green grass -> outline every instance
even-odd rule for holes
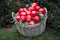
[[[4,28],[0,29],[0,40],[60,40],[60,34],[58,33],[53,29],[49,29],[47,28],[43,34],[39,36],[35,37],[25,37],[18,32],[16,28],[17,27],[14,27],[10,30]]]

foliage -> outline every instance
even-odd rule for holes
[[[6,25],[11,23],[12,21],[12,19],[11,12],[17,10],[12,7],[15,7],[14,2],[11,0],[3,0],[5,1],[0,1],[0,26],[3,27]]]
[[[30,0],[24,1],[26,0],[19,0],[21,1],[17,0],[3,0],[5,1],[1,0],[0,3],[0,26],[4,26],[8,24],[8,23],[12,23],[12,21],[11,12],[14,11],[16,13],[19,8],[22,7],[26,7],[25,4],[30,4],[28,3],[36,2],[42,7],[46,7],[48,11],[48,13],[47,26],[49,26],[55,28],[60,28],[60,7],[59,9],[60,5],[60,0]],[[3,13],[4,13],[4,14],[3,15]]]

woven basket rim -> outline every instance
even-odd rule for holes
[[[40,23],[37,23],[33,25],[29,25],[25,27],[28,28],[26,27],[30,28],[28,27],[34,27],[40,25]]]

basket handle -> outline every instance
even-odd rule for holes
[[[46,10],[46,14],[45,17],[46,15],[45,21],[47,18],[47,10],[44,6],[44,9]]]
[[[12,16],[13,20],[17,21],[16,20],[15,17],[17,15],[13,12],[12,11]]]
[[[15,16],[18,14],[15,14],[13,11],[12,13],[12,17],[14,21],[16,21],[15,23],[18,28],[18,24],[20,26],[18,21],[16,20]],[[20,21],[20,23],[21,23],[21,22]]]

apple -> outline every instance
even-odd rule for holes
[[[16,18],[16,19],[19,23],[20,19],[20,15],[17,15]]]
[[[24,12],[26,12],[28,10],[25,8],[23,8]]]
[[[26,12],[21,12],[20,15],[22,16],[26,16],[27,15]]]
[[[15,15],[18,16],[19,15],[20,17],[20,13],[19,12]]]
[[[21,8],[17,11],[20,13],[20,12],[24,12],[24,10],[25,9]]]
[[[31,15],[27,15],[26,19],[27,21],[31,21],[32,20],[32,16]]]
[[[31,11],[35,10],[35,8],[33,7],[29,7],[28,10]]]
[[[44,8],[40,8],[39,11],[40,12],[45,15],[46,12]]]
[[[40,17],[39,16],[35,16],[33,19],[35,23],[36,21],[36,23],[40,22]]]
[[[20,18],[21,22],[25,22],[26,20],[26,16],[21,16]]]
[[[36,23],[32,20],[29,22],[27,23],[30,25],[34,25]]]
[[[44,14],[41,13],[40,16],[41,19],[44,19],[44,17],[45,19]]]
[[[26,11],[27,15],[31,15],[31,11],[28,10]]]
[[[42,14],[40,14],[40,16],[45,16]]]
[[[33,17],[37,15],[38,15],[37,11],[32,11],[31,13],[31,17],[32,15]]]
[[[39,11],[40,7],[41,6],[36,6],[35,9],[37,11]]]
[[[38,5],[38,4],[34,2],[33,4],[32,2],[32,7],[34,7]]]

